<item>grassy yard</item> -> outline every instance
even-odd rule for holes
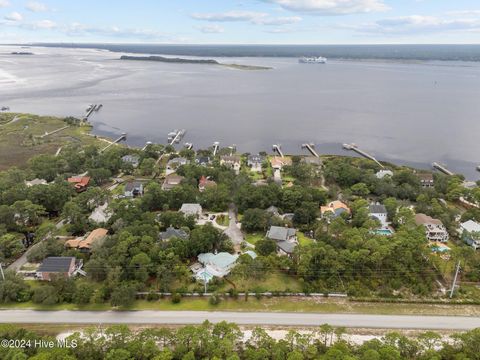
[[[265,234],[261,233],[249,233],[245,235],[245,240],[251,244],[254,245],[260,240],[261,240],[264,238]]]
[[[276,292],[274,291],[284,292],[288,290],[290,292],[302,292],[302,286],[298,280],[294,277],[279,273],[273,273],[275,274],[270,274],[261,280],[256,280],[251,278],[247,279],[236,279],[229,276],[229,280],[235,284],[237,291],[242,292],[247,290],[251,291],[255,291],[264,292],[271,291]],[[228,291],[232,286],[227,283],[224,284],[226,285],[219,289],[219,291]]]
[[[0,157],[0,170],[8,169],[12,166],[21,166],[26,163],[29,158],[39,154],[54,154],[58,148],[69,143],[77,143],[83,145],[90,145],[105,146],[106,143],[95,137],[88,135],[91,129],[90,126],[75,127],[73,126],[59,132],[40,139],[41,135],[63,127],[67,125],[61,118],[46,116],[39,116],[27,114],[2,113],[0,120],[0,153],[9,155]],[[18,121],[4,125],[14,117],[18,116]]]
[[[284,297],[255,299],[255,297],[249,297],[247,302],[243,297],[236,299],[224,299],[217,305],[211,305],[207,298],[183,298],[180,303],[174,304],[167,298],[156,301],[137,300],[131,307],[116,310],[138,310],[187,311],[257,311],[292,312],[339,313],[379,314],[390,315],[437,315],[480,316],[480,306],[468,305],[463,305],[401,304],[357,303],[342,299],[312,298],[298,298]],[[91,304],[83,306],[68,304],[45,306],[36,305],[30,302],[19,304],[1,304],[0,309],[26,309],[49,310],[90,310],[95,311],[112,310],[109,304]]]
[[[305,246],[312,244],[314,241],[314,240],[305,236],[302,232],[298,231],[297,234],[298,241],[300,245]]]

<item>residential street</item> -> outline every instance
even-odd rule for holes
[[[190,324],[199,324],[206,320],[216,323],[222,321],[234,322],[240,325],[271,325],[294,326],[300,327],[305,326],[317,326],[327,323],[333,326],[340,326],[350,328],[376,328],[399,329],[464,330],[480,327],[480,317],[432,316],[375,315],[359,314],[335,314],[301,313],[255,312],[222,312],[190,311],[47,311],[25,310],[0,310],[0,323],[35,323],[52,324],[56,323],[77,324],[169,324],[177,325]]]

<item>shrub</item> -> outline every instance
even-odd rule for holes
[[[172,303],[177,304],[181,302],[181,295],[177,293],[173,293],[171,299]]]

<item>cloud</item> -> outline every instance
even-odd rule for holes
[[[292,24],[300,22],[302,18],[298,16],[284,17],[271,17],[266,13],[246,11],[227,11],[229,12],[217,13],[198,13],[190,15],[193,19],[213,22],[248,22],[252,24],[259,25],[269,25],[278,26]]]
[[[389,8],[384,2],[383,0],[259,0],[268,3],[272,3],[277,5],[286,10],[313,15],[343,15],[359,13],[363,13],[380,12],[388,10]]]
[[[48,7],[44,4],[40,2],[34,1],[30,1],[26,4],[25,8],[33,12],[43,12],[48,11]]]
[[[224,32],[224,28],[216,24],[212,24],[210,25],[209,25],[198,27],[195,28],[197,29],[203,33],[210,34],[215,34],[222,33]]]
[[[79,36],[98,35],[106,37],[131,38],[136,39],[149,40],[153,40],[164,39],[166,35],[160,32],[152,30],[140,29],[124,29],[116,26],[100,27],[94,26],[90,26],[79,23],[74,23],[70,25],[62,28],[61,30],[70,36]]]
[[[9,14],[4,16],[4,19],[9,21],[18,22],[22,21],[23,20],[23,16],[19,13],[17,12],[13,12]]]
[[[10,5],[9,1],[7,0],[0,0],[0,8],[7,7]]]
[[[384,19],[371,23],[366,23],[359,26],[345,26],[345,28],[354,29],[360,32],[368,33],[389,34],[418,34],[420,35],[425,33],[457,31],[480,31],[480,18],[458,18],[429,16],[417,15],[409,15],[411,16],[396,17]]]
[[[267,16],[267,14],[258,12],[244,11],[227,11],[229,12],[217,13],[197,13],[190,15],[193,19],[206,21],[217,22],[234,22],[251,21]]]

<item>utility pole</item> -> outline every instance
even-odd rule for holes
[[[452,298],[454,293],[458,276],[458,274],[460,270],[460,261],[458,261],[456,268],[455,274],[452,285],[449,298]]]
[[[2,263],[0,263],[0,273],[3,281],[5,280],[5,276],[3,270]]]

